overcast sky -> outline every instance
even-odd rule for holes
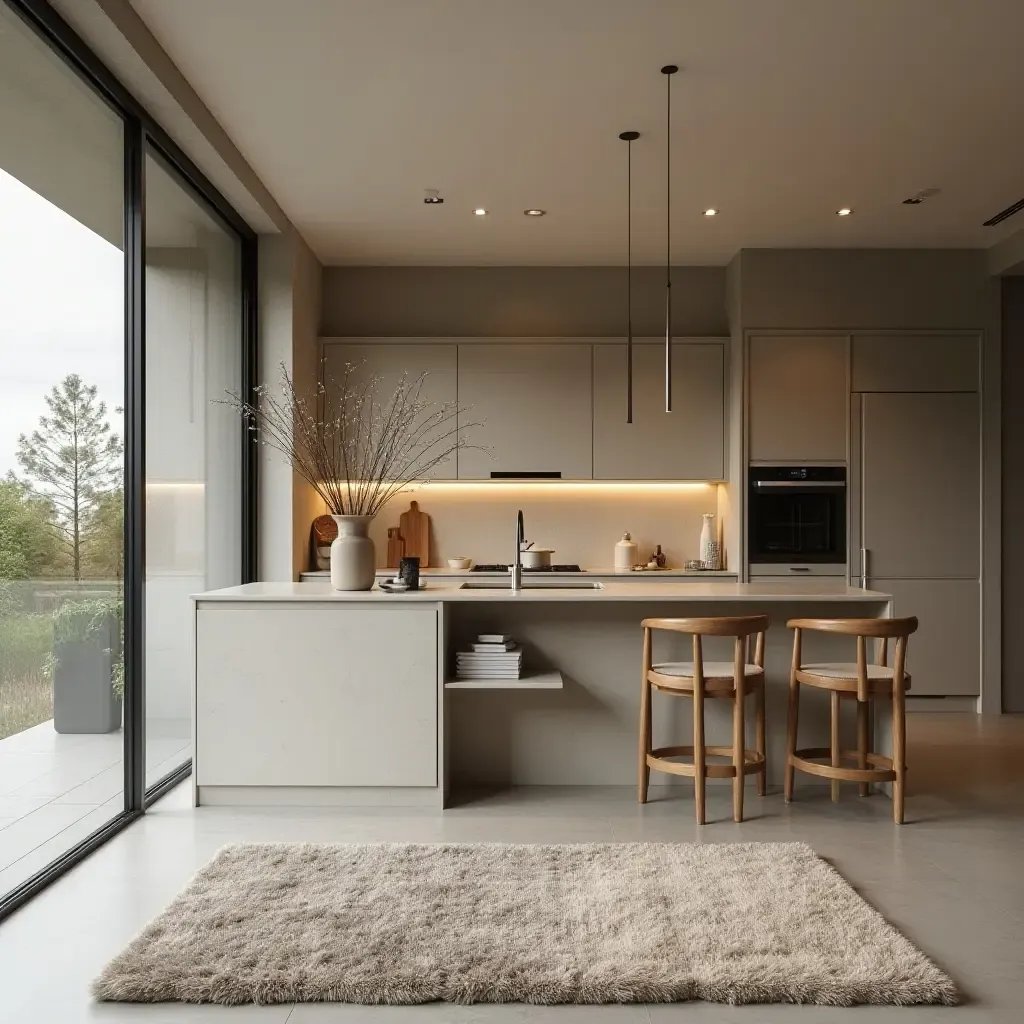
[[[113,410],[123,404],[124,343],[123,252],[0,169],[0,478],[17,467],[15,453],[18,434],[31,432],[46,409],[44,395],[68,373],[78,373],[87,384],[97,384],[100,397],[107,403],[109,422],[119,434],[123,433],[121,418]]]

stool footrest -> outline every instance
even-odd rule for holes
[[[877,782],[894,781],[896,777],[892,759],[881,754],[867,753],[866,760],[873,767],[865,769],[819,764],[816,759],[831,759],[832,755],[829,747],[799,749],[788,757],[788,764],[806,773],[840,781],[861,782]],[[857,751],[842,750],[840,756],[845,759],[856,761],[860,755]]]
[[[695,747],[691,746],[672,746],[655,748],[646,755],[646,763],[650,768],[667,773],[691,777],[696,776],[696,766],[692,763],[680,762],[667,760],[668,757],[679,756],[694,757]],[[744,775],[756,774],[765,771],[765,757],[756,751],[745,749],[742,770]],[[705,763],[705,774],[706,778],[736,778],[736,766],[731,764]],[[704,746],[705,756],[733,757],[733,748],[729,746],[709,746]]]

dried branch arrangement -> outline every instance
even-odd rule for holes
[[[423,479],[435,467],[466,447],[465,432],[479,423],[459,423],[465,412],[454,403],[435,404],[422,398],[426,372],[413,377],[403,374],[393,395],[385,396],[379,376],[360,381],[358,365],[346,363],[342,377],[318,383],[312,396],[302,396],[282,363],[279,387],[256,386],[254,402],[245,401],[237,392],[227,392],[225,403],[237,410],[255,441],[283,453],[296,472],[310,483],[322,498],[331,514],[374,516],[395,494]]]

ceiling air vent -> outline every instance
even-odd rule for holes
[[[933,187],[924,189],[902,201],[903,205],[918,205],[922,203],[926,200],[939,194],[942,190]]]
[[[1009,218],[1024,209],[1024,199],[1021,199],[984,222],[982,226],[994,226]]]

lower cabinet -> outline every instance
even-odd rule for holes
[[[919,630],[909,639],[907,667],[912,676],[911,696],[977,696],[980,692],[980,585],[976,579],[896,579],[871,577],[868,581],[868,588],[893,594],[893,614],[898,617],[915,616],[920,620]]]
[[[386,609],[330,605],[250,603],[235,605],[212,602],[198,605],[196,631],[196,743],[194,768],[197,786],[396,787],[432,787],[438,785],[438,612],[434,606]]]

